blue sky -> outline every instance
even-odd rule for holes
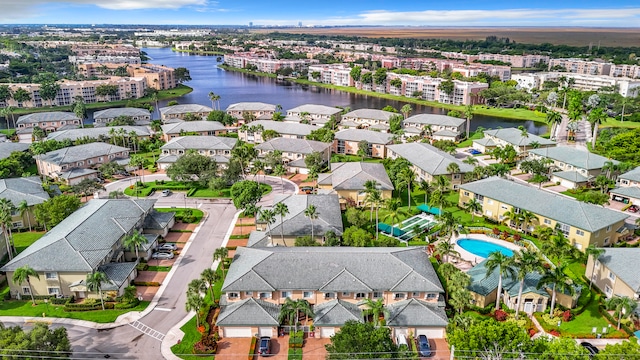
[[[226,24],[283,25],[295,25],[300,21],[305,25],[400,25],[423,26],[579,26],[602,27],[640,27],[640,0],[619,0],[606,2],[590,0],[541,0],[525,2],[500,0],[486,1],[473,0],[441,1],[399,0],[393,1],[367,0],[314,0],[308,1],[270,0],[71,0],[56,2],[41,0],[0,0],[0,23],[97,24],[199,24],[207,25]]]

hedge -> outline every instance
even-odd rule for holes
[[[616,319],[608,313],[607,309],[601,304],[599,306],[599,310],[602,315],[610,322],[617,325],[617,319]],[[625,331],[629,336],[634,336],[634,334],[633,330],[623,323],[621,323],[621,329]]]
[[[253,360],[253,359],[255,352],[257,343],[257,339],[256,337],[252,337],[252,338],[249,351],[248,360]]]
[[[140,271],[144,271],[147,270],[148,266],[148,264],[146,263],[140,263],[136,265],[136,270]]]
[[[66,304],[64,307],[64,311],[67,312],[88,311],[97,310],[101,310],[102,308],[101,303],[97,303],[93,304]],[[105,303],[105,310],[107,307],[107,305],[111,305],[113,308],[113,304],[109,303]]]
[[[296,348],[290,348],[288,351],[288,360],[302,360],[302,349]]]
[[[136,298],[134,301],[130,302],[128,302],[116,303],[114,306],[115,309],[128,309],[133,308],[139,305],[140,301]]]
[[[145,286],[158,287],[162,285],[158,282],[153,281],[151,282],[137,281],[133,281],[133,285],[138,286]]]

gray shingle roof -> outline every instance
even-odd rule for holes
[[[99,142],[80,145],[64,148],[46,153],[38,156],[39,159],[46,162],[59,165],[73,163],[91,158],[102,156],[106,156],[121,152],[128,151],[130,149],[101,142]]]
[[[0,160],[4,159],[10,156],[12,152],[23,152],[28,150],[29,148],[29,144],[24,143],[4,142],[0,142]]]
[[[102,290],[118,290],[129,278],[135,269],[137,263],[133,262],[124,262],[120,263],[108,263],[100,266],[97,270],[104,272],[109,280],[108,284],[103,283]]]
[[[95,120],[96,119],[100,119],[102,118],[107,119],[114,118],[120,116],[130,116],[134,117],[137,116],[139,117],[150,116],[150,112],[146,109],[138,108],[124,107],[126,108],[112,108],[99,111],[95,112],[93,116]]]
[[[347,141],[353,141],[357,142],[365,140],[373,144],[389,144],[392,140],[393,134],[378,132],[369,130],[355,129],[345,129],[335,133],[335,139]]]
[[[406,118],[408,119],[403,120],[403,124],[416,124],[427,125],[448,126],[457,127],[465,123],[466,120],[460,118],[437,114],[417,114]]]
[[[437,327],[442,327],[447,326],[448,322],[444,308],[413,298],[402,301],[386,306],[389,312],[387,323],[388,326],[399,326],[404,327],[408,326]]]
[[[423,248],[383,248],[323,247],[293,247],[241,248],[237,250],[222,288],[223,291],[251,291],[300,290],[319,291],[330,286],[332,291],[353,291],[354,283],[358,283],[357,287],[377,291],[389,291],[409,276],[415,273],[419,275],[419,279],[414,282],[407,291],[436,292],[443,292],[442,286]],[[355,280],[338,286],[337,278]],[[251,279],[247,285],[245,278]],[[260,279],[261,285],[255,280]],[[255,289],[251,286],[261,286]],[[408,288],[409,284],[402,285]],[[340,286],[344,289],[337,290]]]
[[[387,148],[407,160],[411,163],[432,176],[450,174],[447,168],[451,163],[456,163],[459,167],[459,173],[465,173],[473,171],[474,167],[461,161],[453,156],[437,148],[425,143],[415,143],[410,143],[390,145]]]
[[[119,129],[123,129],[127,135],[132,132],[135,132],[137,136],[146,137],[150,137],[150,132],[148,128],[144,126],[122,126],[106,127],[87,128],[78,128],[74,129],[57,131],[49,133],[47,137],[48,140],[53,140],[62,141],[67,139],[73,141],[83,138],[92,138],[96,139],[102,136],[107,138],[111,138],[110,132],[112,128],[115,131],[119,131]]]
[[[177,105],[165,107],[161,107],[159,110],[162,115],[181,114],[191,113],[210,112],[214,110],[207,106],[196,104],[183,104],[181,105]]]
[[[490,147],[497,146],[497,145],[493,139],[489,138],[480,138],[482,139],[478,139],[471,141],[473,142],[486,147]]]
[[[333,145],[332,144],[318,141],[302,139],[296,139],[277,137],[279,138],[274,138],[268,141],[255,146],[256,149],[266,151],[279,150],[283,152],[287,152],[303,154],[310,154],[314,152],[322,152]]]
[[[225,126],[220,123],[216,121],[208,121],[204,120],[202,121],[185,121],[167,124],[161,126],[163,134],[178,134],[183,131],[186,132],[194,132],[213,131],[226,130]]]
[[[624,179],[632,181],[640,182],[640,167],[637,167],[632,170],[623,174],[619,175],[618,179]]]
[[[217,326],[279,326],[278,316],[280,312],[280,306],[278,305],[254,298],[247,298],[247,299],[230,303],[222,308],[219,314],[217,321]]]
[[[619,164],[619,162],[615,160],[611,160],[605,157],[591,153],[589,151],[567,146],[557,146],[555,147],[551,147],[529,150],[528,151],[529,153],[566,163],[582,169],[592,170],[593,169],[601,169],[606,162],[610,161],[615,164]]]
[[[44,112],[34,113],[26,115],[20,116],[17,121],[17,124],[22,124],[35,123],[45,121],[66,121],[81,120],[72,112],[63,112],[56,111],[52,112]]]
[[[384,121],[388,121],[390,117],[396,115],[400,115],[400,114],[392,112],[374,109],[358,109],[347,113],[343,115],[343,118],[351,118],[370,119]]]
[[[0,179],[0,198],[8,199],[17,208],[22,201],[26,201],[28,206],[31,206],[42,203],[50,198],[49,194],[43,189],[41,179],[37,176],[30,176],[32,177],[16,178]]]
[[[552,175],[557,177],[577,183],[581,183],[589,181],[588,180],[588,178],[577,171],[573,170],[569,171],[565,171],[553,172]]]
[[[353,321],[364,322],[362,310],[356,304],[337,299],[315,305],[313,308],[315,316],[313,322],[315,326],[342,326],[348,321],[352,320]]]
[[[175,212],[160,212],[153,210],[146,217],[143,224],[143,229],[164,230],[168,225],[175,217]]]
[[[178,137],[171,140],[161,147],[162,150],[170,150],[174,149],[179,150],[187,150],[191,149],[200,150],[229,150],[233,149],[238,141],[237,138],[222,137],[214,136],[184,136],[182,137]]]
[[[0,271],[12,271],[24,265],[29,265],[37,271],[84,272],[89,272],[94,270],[111,254],[113,246],[127,233],[134,229],[136,225],[153,207],[155,200],[139,199],[93,199],[68,217],[4,266]]]
[[[640,257],[640,248],[604,248],[605,252],[598,260],[616,275],[619,279],[623,281],[637,293],[640,293],[640,277],[638,274],[638,260]]]
[[[334,115],[340,113],[342,109],[330,106],[313,104],[304,104],[288,110],[288,112],[297,113],[307,112],[310,114],[316,114],[328,116]]]
[[[59,173],[58,178],[62,179],[69,180],[84,176],[91,174],[98,173],[99,171],[97,170],[85,168],[73,168],[73,169]]]
[[[260,102],[241,102],[239,103],[230,104],[226,109],[226,111],[276,111],[276,105]]]
[[[343,233],[343,227],[339,201],[337,194],[317,195],[286,195],[276,194],[273,201],[274,205],[281,202],[287,205],[289,212],[284,218],[281,225],[279,217],[277,222],[271,225],[271,231],[275,234],[281,234],[281,226],[285,236],[298,236],[311,235],[311,222],[309,218],[304,215],[304,211],[311,205],[315,205],[318,218],[313,221],[314,234],[318,235],[323,234],[328,231],[332,231],[339,235]]]
[[[634,198],[639,199],[640,199],[640,188],[634,187],[620,187],[613,189],[610,191],[612,194],[616,194]]]
[[[505,129],[486,130],[484,131],[485,137],[488,135],[493,136],[509,143],[515,146],[528,146],[535,142],[542,146],[547,146],[556,144],[555,142],[548,139],[543,138],[533,134],[529,134],[528,137],[523,137],[521,129],[513,128],[503,128]]]
[[[480,263],[472,268],[467,273],[471,278],[471,282],[468,289],[478,294],[485,296],[497,289],[499,277],[497,268],[487,276],[487,271],[486,266],[487,258]],[[526,273],[523,290],[523,294],[532,292],[538,294],[548,297],[550,296],[545,290],[536,288],[542,276],[539,272]],[[516,276],[511,276],[505,275],[503,278],[503,291],[505,291],[511,296],[518,295],[520,283]]]
[[[270,245],[270,241],[268,237],[266,232],[262,231],[257,231],[257,230],[251,232],[247,243],[247,247],[266,247]]]
[[[456,132],[449,130],[439,130],[432,134],[435,136],[448,137],[452,137],[454,138],[458,136],[459,134]]]
[[[273,130],[277,132],[282,135],[295,135],[306,136],[310,134],[311,132],[320,128],[316,126],[305,124],[275,121],[271,120],[257,120],[252,122],[248,125],[249,127],[254,126],[262,126],[266,130]]]
[[[348,162],[344,163],[331,163],[331,174],[319,174],[324,175],[322,181],[318,181],[319,184],[331,184],[333,189],[338,190],[365,190],[364,184],[371,179],[375,181],[379,184],[379,190],[393,190],[394,187],[385,169],[383,164],[379,163],[355,162]]]
[[[599,206],[582,202],[525,185],[497,177],[492,177],[461,185],[460,188],[523,209],[530,211],[542,216],[591,232],[602,229],[621,221],[625,220],[628,216],[622,213]]]

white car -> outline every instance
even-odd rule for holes
[[[171,252],[156,252],[152,254],[151,258],[154,259],[160,259],[158,260],[164,259],[169,260],[167,259],[172,259],[174,258],[174,254]]]
[[[177,250],[177,245],[174,243],[165,243],[158,246],[156,250],[162,252],[170,251],[174,251]]]
[[[171,194],[171,190],[163,190],[162,192],[162,196],[165,197],[170,196]]]

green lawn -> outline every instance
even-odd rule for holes
[[[121,310],[102,310],[79,312],[65,312],[62,305],[45,304],[43,301],[38,301],[36,306],[32,306],[31,301],[24,301],[11,300],[0,302],[0,316],[12,316],[41,317],[44,312],[48,317],[67,318],[85,320],[100,323],[107,323],[114,322],[118,316],[131,311],[143,311],[149,305],[149,301],[142,301],[136,308]]]
[[[31,232],[17,232],[13,233],[13,239],[17,252],[19,253],[23,251],[37,240],[43,236],[45,232],[39,232],[33,231]]]
[[[148,266],[146,271],[151,271],[164,272],[168,272],[171,270],[171,266]]]
[[[185,215],[189,211],[193,212],[190,214],[195,217],[195,219],[194,223],[199,223],[204,215],[202,211],[198,209],[190,208],[156,208],[155,210],[159,212],[174,212],[176,213],[176,217],[181,217]]]
[[[330,161],[331,163],[340,162],[376,162],[381,163],[383,159],[371,158],[366,158],[362,159],[362,157],[356,155],[342,154],[332,154]]]
[[[196,355],[191,355],[193,350],[193,345],[201,339],[201,334],[197,331],[196,324],[196,317],[194,316],[179,329],[185,333],[180,343],[173,345],[171,348],[172,353],[179,357],[183,359],[214,359],[214,356]]]
[[[473,140],[481,139],[485,136],[481,133],[472,132],[470,135],[469,139],[463,141],[456,145],[459,148],[471,147],[472,145]]]
[[[604,328],[608,327],[610,323],[600,313],[598,308],[599,300],[599,296],[596,296],[586,308],[584,312],[576,317],[575,319],[569,322],[563,322],[560,327],[561,332],[564,334],[570,334],[574,337],[579,337],[591,335],[594,327],[598,329],[598,333]],[[612,337],[626,338],[628,336],[622,331],[617,331],[614,323],[609,330],[608,334]]]

